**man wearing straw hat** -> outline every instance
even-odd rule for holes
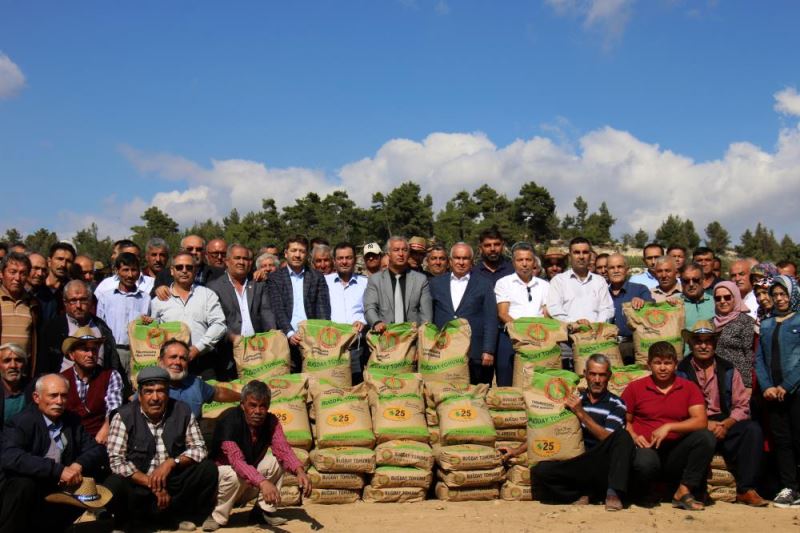
[[[16,479],[22,490],[31,491],[36,495],[20,503],[20,512],[24,512],[34,531],[61,531],[79,517],[83,509],[49,505],[54,499],[45,497],[55,492],[73,491],[83,483],[85,476],[98,475],[107,463],[106,451],[84,429],[78,417],[66,409],[69,387],[69,383],[62,375],[50,374],[39,377],[36,383],[33,398],[34,403],[7,423],[3,433],[4,440],[0,461],[6,476]],[[89,487],[83,487],[84,492],[89,493]]]

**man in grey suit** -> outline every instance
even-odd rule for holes
[[[382,333],[389,323],[411,322],[420,323],[433,321],[432,303],[426,275],[409,269],[408,263],[409,245],[407,238],[395,236],[390,238],[387,243],[389,262],[387,269],[370,277],[364,295],[364,303],[365,317],[368,323],[376,333]]]
[[[265,282],[255,282],[250,276],[253,259],[252,251],[239,244],[234,244],[229,248],[226,260],[227,273],[210,281],[207,287],[217,293],[227,324],[227,337],[217,345],[218,355],[230,363],[226,366],[229,371],[224,378],[235,378],[235,367],[232,363],[232,339],[237,336],[249,336],[276,328],[276,322]]]

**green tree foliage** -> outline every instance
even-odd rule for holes
[[[785,260],[792,261],[797,264],[800,264],[800,248],[788,235],[784,235],[783,239],[781,240],[779,252],[779,257],[776,261]]]
[[[730,237],[728,231],[717,221],[713,221],[708,224],[705,229],[706,238],[705,241],[706,247],[710,248],[718,255],[723,254],[728,248],[730,244]]]
[[[597,212],[589,214],[589,206],[582,196],[578,196],[572,205],[576,211],[576,216],[566,215],[561,223],[559,236],[566,241],[577,236],[584,236],[594,244],[604,244],[611,241],[610,229],[615,224],[616,220],[611,214],[606,202],[602,202]],[[629,243],[633,240],[633,236],[627,235]]]
[[[391,235],[420,236],[428,236],[433,234],[433,223],[432,200],[430,195],[421,196],[421,190],[419,185],[413,182],[405,182],[385,195],[379,192],[372,195],[372,210],[369,217],[370,227],[374,236],[383,241],[387,240]]]
[[[4,238],[2,240],[10,245],[19,242],[23,242],[23,235],[15,228],[11,228],[6,231]]]
[[[446,245],[451,245],[456,242],[474,240],[480,208],[467,191],[460,191],[457,195],[447,202],[443,210],[438,213],[434,226],[434,234],[438,240]]]
[[[98,236],[98,226],[93,222],[89,227],[78,231],[73,240],[79,254],[88,256],[95,260],[103,261],[107,263],[110,259],[113,249],[113,241],[107,236],[101,240]]]
[[[468,238],[472,241],[476,240],[479,233],[485,229],[492,228],[498,229],[503,235],[510,239],[518,232],[518,228],[515,228],[512,215],[514,204],[504,195],[499,193],[487,184],[484,184],[472,193],[472,197],[477,207],[478,212],[475,222],[474,233]]]
[[[147,241],[154,237],[162,238],[169,244],[170,250],[174,251],[178,249],[180,240],[179,227],[178,223],[166,213],[157,207],[153,206],[147,209],[140,217],[145,224],[131,227],[132,234],[131,239],[139,245],[144,252]]]
[[[773,261],[779,259],[781,248],[774,235],[773,231],[764,226],[759,222],[754,231],[747,229],[742,235],[740,241],[741,244],[735,248],[737,253],[743,257],[754,257],[762,261],[770,260]]]
[[[699,246],[700,238],[695,229],[692,221],[688,219],[684,220],[679,216],[675,215],[669,215],[656,232],[655,239],[664,246],[679,245],[691,250]]]
[[[528,182],[521,187],[518,197],[513,201],[512,220],[524,233],[522,237],[538,243],[553,238],[557,235],[557,224],[555,220],[555,201],[547,189],[538,185],[534,182]]]
[[[50,246],[59,241],[57,234],[45,228],[40,228],[33,233],[27,236],[23,242],[26,246],[28,250],[40,253],[47,258]]]
[[[183,236],[192,235],[198,235],[207,241],[224,236],[224,227],[219,223],[209,218],[203,222],[196,223],[185,231],[184,231]]]
[[[635,247],[639,248],[643,248],[648,243],[649,239],[649,234],[643,229],[641,227],[633,237],[633,243]]]

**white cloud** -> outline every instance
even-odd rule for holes
[[[6,99],[15,96],[25,86],[26,80],[24,75],[19,67],[5,54],[0,51],[0,99]]]
[[[550,5],[558,15],[576,17],[582,19],[585,28],[599,30],[605,35],[606,45],[610,45],[621,37],[630,19],[632,12],[632,6],[635,0],[545,0],[546,4]]]
[[[776,101],[774,108],[777,111],[784,114],[796,116],[800,116],[800,95],[794,87],[788,87],[776,93],[775,92],[774,97]]]

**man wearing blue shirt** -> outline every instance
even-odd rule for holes
[[[355,249],[353,245],[345,242],[337,244],[333,251],[333,256],[335,272],[326,275],[325,280],[327,284],[330,296],[331,320],[338,323],[353,324],[359,332],[359,336],[350,351],[351,361],[351,370],[354,384],[360,383],[363,379],[362,366],[362,358],[364,351],[364,342],[361,334],[366,322],[364,315],[363,295],[367,284],[367,278],[355,273]]]
[[[622,304],[630,302],[634,309],[639,309],[647,302],[653,301],[650,291],[647,287],[627,279],[628,267],[626,260],[621,254],[616,253],[609,256],[607,269],[609,281],[609,288],[615,311],[613,322],[619,330],[619,347],[623,361],[627,364],[634,360],[634,352],[632,340],[632,332],[628,326],[627,321],[622,310]]]
[[[631,277],[631,282],[646,286],[649,290],[658,286],[658,280],[655,273],[655,265],[658,258],[664,255],[664,249],[659,243],[650,243],[645,246],[643,250],[643,259],[647,269],[642,273]]]

